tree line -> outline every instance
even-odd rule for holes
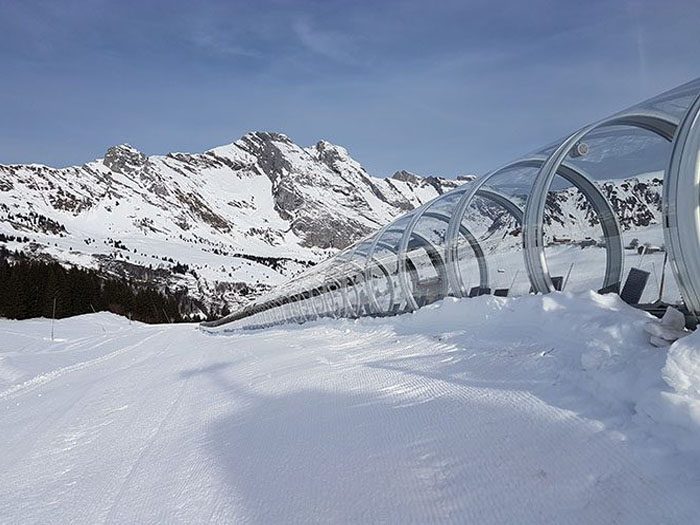
[[[147,323],[179,322],[189,320],[184,317],[183,312],[187,299],[184,292],[160,291],[150,287],[139,286],[124,280],[108,278],[88,269],[66,268],[55,262],[28,259],[17,252],[12,253],[0,246],[0,317],[22,319],[53,316],[55,298],[55,317],[60,318],[101,311],[108,311]]]

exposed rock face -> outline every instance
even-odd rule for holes
[[[291,221],[291,230],[302,239],[303,246],[336,249],[344,247],[382,225],[378,217],[394,217],[397,211],[411,209],[423,202],[422,195],[427,194],[431,198],[457,185],[454,181],[432,177],[424,179],[414,175],[410,180],[402,180],[402,185],[398,187],[385,180],[372,177],[352,158],[345,149],[325,141],[319,141],[315,146],[305,149],[298,146],[283,134],[258,132],[247,135],[235,144],[255,157],[262,172],[270,178],[276,211],[283,218]]]
[[[378,228],[402,214],[463,182],[415,175],[384,179],[370,176],[343,148],[322,140],[310,148],[300,147],[281,133],[255,132],[229,144],[199,154],[173,153],[163,156],[148,156],[128,144],[110,147],[103,158],[81,166],[58,169],[37,165],[0,165],[0,232],[29,240],[28,244],[7,244],[12,249],[18,249],[51,257],[70,264],[101,268],[105,273],[125,275],[137,280],[156,280],[160,286],[185,287],[190,293],[205,303],[238,302],[284,280]],[[188,266],[187,272],[172,272],[177,263]]]
[[[114,172],[125,174],[130,174],[138,170],[146,164],[148,160],[144,154],[127,144],[110,147],[107,151],[103,160],[104,165]]]
[[[417,184],[419,183],[420,177],[412,173],[405,170],[398,170],[390,177],[395,180],[406,182]]]
[[[661,223],[662,174],[652,173],[637,177],[611,182],[604,182],[600,184],[601,189],[612,205],[622,230],[626,231]],[[548,194],[545,222],[556,235],[567,235],[567,230],[594,227],[601,222],[587,199],[577,190],[571,188]]]
[[[36,257],[49,257],[70,264],[101,269],[106,274],[153,282],[163,287],[184,288],[204,305],[228,303],[231,308],[332,254],[404,213],[475,177],[462,175],[456,180],[420,176],[401,170],[388,179],[373,177],[342,147],[323,141],[304,149],[281,133],[251,132],[235,142],[199,154],[173,153],[163,156],[148,156],[127,144],[110,148],[103,158],[81,166],[57,169],[39,165],[0,165],[0,233],[18,240],[2,243]],[[625,180],[601,183],[601,188],[616,209],[623,231],[660,224],[662,182],[660,174],[649,174]],[[568,236],[573,231],[596,237],[599,219],[581,194],[571,188],[551,193],[547,205],[545,236]],[[477,203],[482,233],[497,236],[518,228],[503,209],[485,201]],[[513,235],[510,242],[517,243],[519,236]]]
[[[637,230],[642,238],[651,230],[660,230],[662,221],[662,172],[651,172],[621,180],[597,182],[603,193],[609,200],[617,217],[623,236],[633,237]],[[549,192],[547,196],[544,219],[544,241],[549,243],[559,239],[569,239],[575,242],[587,240],[596,242],[603,241],[600,220],[590,203],[580,191],[572,187]],[[522,228],[508,212],[501,206],[488,199],[476,198],[467,211],[469,228],[481,241],[489,238],[496,239],[497,251],[504,251],[510,249],[520,250],[522,246]],[[512,200],[523,209],[527,199],[527,193],[519,194],[516,191]]]

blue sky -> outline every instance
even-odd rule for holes
[[[281,131],[304,146],[323,138],[342,145],[373,174],[384,177],[399,169],[449,177],[484,171],[557,138],[579,126],[700,75],[700,1],[500,1],[269,1],[72,1],[0,0],[0,163],[39,162],[62,167],[100,157],[110,145],[127,142],[149,154],[202,150],[232,141],[251,130]]]

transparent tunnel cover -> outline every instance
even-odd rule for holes
[[[665,196],[664,191],[680,180],[676,175],[669,186],[665,180],[669,162],[676,157],[673,141],[678,126],[700,93],[700,78],[655,97],[591,125],[451,191],[402,216],[389,225],[252,302],[230,316],[239,325],[263,326],[283,322],[300,322],[321,317],[351,317],[367,315],[389,315],[409,311],[447,296],[470,297],[486,294],[513,296],[549,290],[618,292],[630,304],[680,303],[688,287],[675,281],[680,248],[667,248],[665,241],[674,230],[663,221],[681,198]],[[685,274],[684,280],[700,279],[694,275]]]
[[[546,262],[553,284],[563,277],[562,288],[571,291],[593,290],[625,292],[625,298],[634,303],[650,303],[661,300],[674,304],[681,303],[680,292],[671,274],[665,249],[662,219],[662,189],[665,167],[671,151],[671,142],[657,133],[637,127],[614,125],[597,128],[585,135],[570,149],[565,162],[594,184],[612,210],[619,229],[618,235],[603,231],[603,218],[607,210],[595,205],[595,195],[589,195],[557,173],[548,190],[543,229]],[[604,282],[613,244],[621,242],[623,248],[620,274],[618,278]]]
[[[408,303],[400,281],[399,274],[398,251],[404,231],[408,227],[415,212],[411,212],[401,217],[376,235],[368,252],[365,263],[365,273],[366,283],[365,288],[372,311],[378,315],[394,314],[408,309]]]
[[[451,294],[446,258],[448,228],[454,209],[467,190],[468,184],[443,195],[434,200],[416,214],[412,228],[407,228],[401,242],[405,245],[404,282],[404,287],[409,289],[413,300],[413,307],[420,307],[443,298]]]
[[[522,250],[522,214],[540,164],[523,160],[493,172],[477,182],[478,188],[464,204],[464,212],[454,220],[459,220],[459,232],[455,231],[456,241],[451,248],[454,261],[456,284],[461,291],[461,295],[472,297],[485,294],[495,294],[503,296],[523,295],[530,291],[530,282],[524,266]]]

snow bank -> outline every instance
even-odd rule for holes
[[[520,373],[534,381],[533,389],[543,398],[581,414],[594,417],[610,428],[622,429],[629,434],[654,434],[672,451],[700,451],[700,330],[678,341],[667,350],[652,346],[644,325],[659,320],[626,304],[615,294],[602,296],[593,292],[577,294],[557,292],[551,294],[510,298],[484,296],[466,301],[450,298],[394,320],[398,334],[425,333],[461,348],[478,346],[483,353],[492,350],[503,360],[502,350],[529,351],[532,358],[513,359]],[[578,401],[565,403],[567,396]],[[377,322],[360,320],[360,324]]]
[[[616,294],[602,296],[592,292],[577,294],[556,292],[551,294],[511,298],[484,296],[466,302],[450,298],[397,320],[398,330],[437,333],[459,330],[451,339],[449,335],[442,337],[460,344],[483,341],[490,346],[512,344],[517,341],[519,345],[528,344],[548,358],[547,369],[556,369],[558,375],[586,390],[600,401],[617,406],[636,402],[645,391],[662,383],[659,371],[665,360],[665,354],[649,344],[649,337],[643,329],[645,323],[652,319],[650,315],[628,306]]]
[[[674,343],[669,351],[667,362],[663,372],[664,378],[669,385],[678,393],[696,399],[700,399],[700,330],[689,336]]]
[[[680,449],[700,453],[700,330],[675,342],[668,351],[668,356],[661,375],[668,387],[647,392],[639,404],[639,409],[647,415],[658,425],[657,432],[678,444]]]

